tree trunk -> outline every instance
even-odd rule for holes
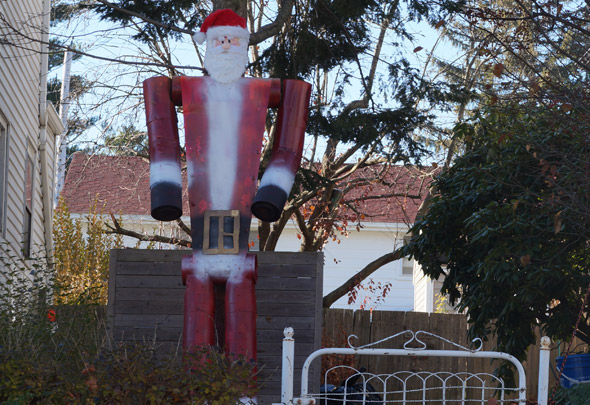
[[[242,17],[246,18],[247,14],[247,0],[213,0],[212,2],[213,6],[213,10],[223,9],[227,8],[231,9],[235,12]]]

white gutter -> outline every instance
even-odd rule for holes
[[[39,123],[40,127],[39,136],[39,145],[41,172],[42,192],[42,196],[44,220],[45,252],[48,266],[51,268],[53,264],[53,238],[52,234],[53,218],[52,191],[51,177],[48,171],[49,153],[47,146],[48,106],[47,99],[48,54],[49,50],[49,32],[51,0],[43,0],[43,13],[42,17],[40,81],[39,86]]]
[[[68,128],[67,123],[70,101],[69,102],[71,73],[71,66],[73,58],[73,52],[66,50],[64,54],[64,66],[62,80],[62,84],[60,96],[60,108],[59,115],[64,129],[57,138],[55,143],[56,151],[55,174],[53,206],[55,208],[58,203],[60,194],[63,188],[65,180],[65,174],[67,147],[66,137]]]

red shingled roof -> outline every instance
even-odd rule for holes
[[[66,178],[62,195],[71,213],[87,213],[95,200],[99,203],[99,208],[103,207],[104,212],[127,215],[150,215],[149,174],[149,163],[141,157],[88,155],[79,152],[74,154]],[[357,172],[352,179],[343,181],[339,188],[345,188],[348,181],[356,181],[363,178],[372,178],[377,173],[387,184],[374,184],[353,190],[345,196],[344,201],[353,201],[359,213],[363,214],[364,221],[371,222],[398,223],[410,223],[414,221],[417,210],[426,194],[428,184],[431,178],[422,174],[419,170],[410,167],[394,166],[381,173],[377,172],[382,168],[365,168]],[[182,175],[185,188],[183,199],[183,215],[189,214],[186,188],[186,176]],[[387,198],[377,198],[375,197],[396,194]],[[348,214],[353,214],[353,210],[347,210]]]

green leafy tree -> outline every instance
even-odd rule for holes
[[[478,114],[471,124],[463,123],[456,127],[455,134],[467,140],[468,150],[433,182],[429,209],[410,229],[414,236],[403,252],[413,256],[420,263],[425,274],[434,279],[444,279],[442,290],[452,304],[468,315],[471,337],[484,337],[492,334],[497,337],[497,348],[523,359],[529,345],[535,342],[535,327],[541,327],[544,333],[555,339],[566,340],[571,338],[590,280],[590,235],[588,231],[590,223],[590,154],[588,148],[588,114],[583,110],[571,110],[569,104],[557,104],[551,108],[512,103],[488,108]],[[585,309],[576,335],[590,344],[589,320]]]

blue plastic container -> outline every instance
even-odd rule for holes
[[[586,381],[590,381],[590,354],[574,354],[572,355],[568,355],[562,375],[560,379],[561,387],[568,388],[580,382]],[[559,372],[562,367],[564,356],[560,356],[556,358],[556,364]]]

